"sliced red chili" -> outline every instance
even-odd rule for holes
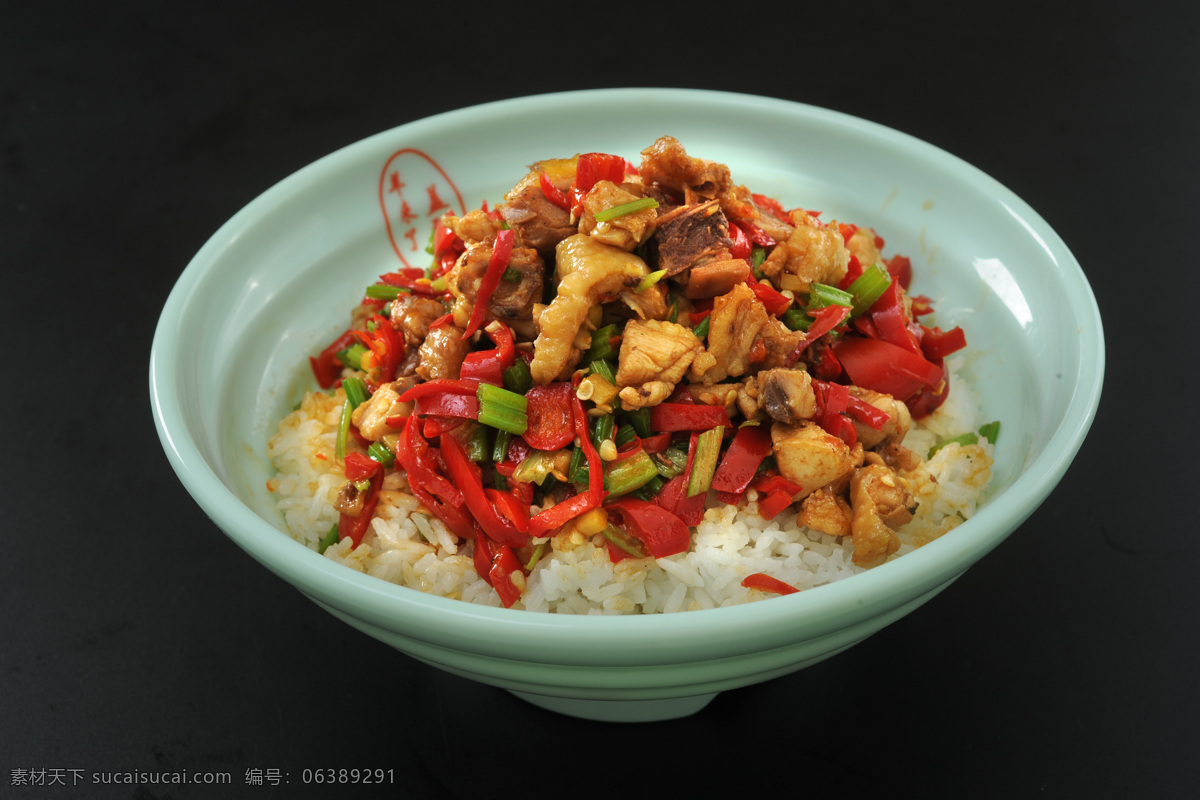
[[[571,401],[575,394],[571,384],[566,382],[556,382],[544,385],[532,387],[526,395],[528,427],[523,437],[530,446],[540,450],[553,451],[565,447],[573,441],[575,434]]]
[[[741,580],[741,586],[784,595],[799,592],[797,588],[778,579],[764,573],[754,573]]]
[[[965,334],[961,327],[956,327],[944,332],[939,327],[929,328],[921,325],[923,332],[920,343],[921,350],[927,359],[932,360],[942,359],[949,355],[962,349],[966,346]]]
[[[484,491],[478,466],[469,460],[461,445],[453,435],[447,434],[440,438],[442,455],[450,478],[462,493],[467,510],[488,536],[498,543],[520,548],[528,542],[528,536],[498,512]]]
[[[675,515],[685,525],[693,527],[699,525],[703,520],[706,508],[706,493],[701,493],[691,497],[687,497],[687,474],[675,476],[667,481],[653,500],[656,504]]]
[[[925,388],[937,388],[944,380],[944,371],[941,367],[906,349],[881,340],[857,337],[846,337],[832,344],[833,352],[853,384],[887,394],[903,401]]]
[[[687,525],[671,512],[654,503],[627,496],[604,507],[619,519],[626,532],[640,540],[649,554],[657,559],[687,551],[691,543],[691,534]]]
[[[323,389],[330,389],[341,375],[344,366],[337,357],[337,353],[350,347],[359,340],[355,330],[347,330],[321,351],[318,356],[309,358],[311,367],[319,386]]]
[[[379,492],[383,480],[382,471],[378,471],[370,480],[370,486],[364,499],[362,508],[358,516],[350,516],[344,513],[340,514],[338,524],[338,531],[339,539],[350,538],[355,548],[360,544],[371,522],[377,505]]]
[[[662,432],[693,430],[705,430],[729,424],[729,417],[724,407],[672,402],[665,402],[650,408],[649,423],[651,430]]]
[[[738,429],[734,436],[713,477],[711,487],[718,492],[741,493],[749,486],[763,460],[771,453],[772,443],[769,426],[746,426]]]
[[[488,304],[508,265],[514,245],[514,233],[512,229],[503,229],[497,232],[488,264],[475,298],[471,316],[462,338],[469,338],[480,328],[486,316]]]

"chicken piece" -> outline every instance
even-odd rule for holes
[[[768,369],[786,365],[798,346],[805,339],[804,332],[790,330],[776,318],[769,315],[762,304],[747,285],[739,284],[729,292],[716,298],[710,318],[707,349],[694,359],[689,379],[710,385],[723,381],[728,377],[744,375],[752,366],[756,369]]]
[[[390,417],[405,417],[412,413],[413,402],[400,402],[399,397],[418,382],[413,376],[380,385],[366,402],[362,403],[352,412],[351,421],[365,439],[375,442],[380,440],[387,434],[397,432],[385,421]]]
[[[839,494],[825,487],[816,490],[803,499],[797,519],[798,524],[803,525],[831,536],[844,536],[851,533],[852,509],[848,502]]]
[[[457,217],[451,214],[445,215],[440,222],[450,228],[464,243],[468,247],[492,241],[503,225],[482,209],[477,209],[469,212],[464,217]]]
[[[441,302],[435,299],[414,294],[401,292],[391,304],[390,319],[394,328],[403,335],[406,345],[411,348],[418,347],[428,334],[429,324],[446,313],[446,308]]]
[[[691,329],[675,323],[657,320],[632,320],[625,326],[619,353],[616,382],[623,405],[628,408],[646,407],[659,404],[668,397],[687,372],[694,358],[704,347]]]
[[[683,294],[690,299],[710,298],[727,293],[736,285],[745,283],[750,274],[750,267],[745,259],[726,258],[691,267],[688,274],[688,281]]]
[[[603,244],[584,234],[576,234],[562,241],[556,249],[556,264],[560,280],[556,296],[549,306],[539,307],[535,316],[538,332],[530,369],[535,384],[544,385],[558,378],[568,364],[576,339],[581,333],[591,308],[638,286],[648,273],[647,265],[637,256],[610,245]]]
[[[495,319],[505,323],[524,338],[532,338],[536,331],[533,320],[533,307],[542,299],[545,270],[545,263],[535,249],[524,247],[514,247],[504,275],[489,298],[485,322]],[[452,312],[456,326],[466,329],[472,314],[476,298],[494,248],[490,243],[468,247],[447,276],[447,283],[453,298]]]
[[[723,212],[729,220],[747,223],[757,228],[777,242],[784,241],[788,239],[794,227],[789,221],[780,218],[770,211],[765,209],[755,200],[753,195],[747,187],[739,185],[720,195],[719,200]]]
[[[773,280],[780,289],[804,293],[810,292],[812,282],[837,285],[847,273],[850,255],[836,224],[824,226],[804,211],[798,210],[793,212],[793,219],[797,224],[786,241],[780,241],[761,266],[764,275]]]
[[[894,531],[911,520],[914,501],[898,476],[883,464],[870,464],[855,471],[850,483],[850,502],[853,509],[851,532],[854,542],[853,563],[865,567],[876,566],[900,548],[900,540]]]
[[[816,399],[809,374],[805,370],[784,368],[775,368],[758,373],[757,378],[759,404],[773,420],[789,424],[793,424],[812,418],[816,412]]]
[[[677,275],[696,265],[729,258],[729,248],[734,244],[728,233],[728,224],[716,200],[701,203],[674,207],[657,216],[655,232],[647,241],[647,249],[651,261],[660,269],[665,269],[668,277]]]
[[[558,243],[577,232],[577,225],[570,212],[556,205],[546,198],[541,187],[541,173],[545,172],[553,185],[565,192],[574,178],[578,156],[567,159],[552,159],[538,162],[531,166],[530,172],[507,193],[497,210],[513,230],[517,245],[536,249],[544,259],[551,259]]]
[[[731,178],[729,168],[721,163],[690,157],[678,140],[669,136],[662,136],[652,145],[641,152],[642,163],[638,173],[644,182],[660,184],[690,204],[699,199],[712,199],[731,189]]]
[[[688,392],[698,404],[715,406],[723,406],[731,418],[737,413],[737,402],[741,384],[731,383],[724,383],[711,386],[706,386],[702,384],[692,384],[687,386]]]
[[[868,449],[898,445],[907,435],[912,423],[911,413],[905,404],[896,400],[890,395],[855,386],[849,386],[850,394],[887,413],[889,418],[882,428],[878,430],[858,420],[853,420],[858,440]]]
[[[587,234],[604,243],[629,251],[633,250],[650,236],[655,230],[657,212],[653,207],[605,221],[597,222],[594,214],[611,208],[638,200],[640,196],[607,180],[597,182],[584,198],[582,216],[579,223],[579,232]]]
[[[774,422],[771,427],[773,450],[780,473],[786,478],[800,485],[802,489],[796,498],[803,498],[815,490],[837,482],[849,476],[856,465],[853,451],[839,438],[828,433],[816,423],[806,422],[796,425]]]
[[[850,254],[856,258],[861,266],[865,268],[874,265],[882,260],[882,254],[876,243],[876,233],[872,228],[860,227],[845,241],[845,245]]]
[[[459,379],[463,361],[470,348],[470,341],[462,339],[463,329],[453,325],[441,325],[430,329],[419,349],[420,361],[416,368],[416,374],[426,381],[441,379]]]

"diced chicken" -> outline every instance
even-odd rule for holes
[[[725,165],[717,162],[690,157],[678,140],[669,136],[662,136],[652,145],[641,152],[643,158],[639,173],[645,183],[657,182],[684,199],[684,203],[692,203],[699,199],[711,199],[731,189],[730,169]]]
[[[690,375],[691,379],[710,385],[723,381],[728,377],[742,375],[752,368],[768,369],[785,365],[805,336],[802,332],[790,330],[775,317],[771,317],[749,287],[740,283],[729,292],[715,299],[710,319],[707,349],[694,360]]]
[[[749,264],[743,259],[726,258],[694,266],[688,272],[688,281],[683,294],[690,299],[710,298],[727,293],[736,285],[745,283],[750,273]]]
[[[776,422],[771,425],[773,450],[780,473],[786,478],[802,486],[801,498],[818,489],[839,481],[849,476],[856,465],[854,453],[841,439],[828,433],[815,423],[809,422],[793,425]]]
[[[687,372],[694,358],[704,347],[691,329],[674,323],[657,320],[631,320],[625,327],[619,353],[616,380],[623,405],[628,408],[646,407],[659,404],[668,396]]]
[[[545,270],[545,263],[535,249],[524,247],[514,247],[504,277],[500,280],[488,301],[488,309],[484,321],[499,320],[529,339],[534,335],[533,308],[542,299]],[[454,324],[465,329],[472,314],[476,297],[491,258],[493,248],[491,242],[471,247],[463,254],[447,276],[447,281],[453,299]]]
[[[430,323],[447,313],[445,307],[439,300],[409,293],[402,293],[391,303],[390,319],[394,328],[403,335],[406,343],[410,348],[418,347],[424,340],[428,332]]]
[[[675,207],[665,211],[658,216],[655,231],[648,241],[647,246],[652,262],[660,269],[666,270],[667,276],[674,276],[696,265],[729,257],[729,248],[733,243],[728,234],[728,224],[715,199],[705,202]]]
[[[706,386],[702,384],[691,384],[687,386],[688,392],[696,402],[704,405],[719,406],[725,407],[728,414],[732,417],[737,413],[737,402],[741,384],[733,383],[724,383],[711,386]]]
[[[773,280],[779,288],[796,292],[809,292],[813,282],[837,285],[846,274],[849,264],[850,252],[846,247],[836,224],[824,226],[804,211],[795,211],[792,216],[796,224],[787,240],[780,241],[761,266],[763,274]]]
[[[368,400],[358,406],[352,414],[351,420],[362,436],[369,441],[380,441],[384,436],[398,430],[386,424],[388,418],[409,416],[413,409],[413,403],[400,401],[398,397],[417,383],[415,378],[409,377],[380,385]]]
[[[904,486],[902,480],[889,468],[881,464],[869,464],[855,471],[850,484],[850,502],[853,509],[851,532],[854,542],[853,562],[864,567],[875,566],[899,549],[900,542],[895,530],[912,519],[913,497]]]
[[[852,510],[849,504],[841,495],[826,488],[819,488],[803,499],[797,519],[797,523],[832,536],[843,536],[851,534]]]
[[[441,325],[430,329],[419,349],[420,360],[415,371],[423,380],[452,379],[459,379],[463,361],[470,348],[470,340],[462,340],[463,330],[453,325]]]
[[[611,220],[598,222],[595,217],[597,213],[638,200],[640,196],[607,180],[596,183],[584,198],[582,216],[579,223],[579,232],[587,234],[604,243],[629,251],[633,250],[650,236],[655,229],[657,213],[653,207],[617,217]]]
[[[553,185],[565,193],[574,178],[578,156],[567,159],[551,159],[538,162],[531,166],[530,172],[507,193],[497,210],[514,231],[517,245],[536,249],[546,259],[552,258],[557,243],[578,232],[576,222],[568,211],[556,205],[546,198],[541,187],[541,173],[545,172]]]
[[[492,241],[503,225],[481,209],[475,209],[461,218],[448,213],[441,219],[442,223],[453,230],[456,235],[469,247]]]
[[[857,260],[863,268],[874,265],[882,260],[882,254],[876,243],[876,233],[873,229],[865,227],[859,227],[845,243],[847,249]]]
[[[885,412],[889,417],[882,428],[878,430],[858,420],[854,420],[858,440],[868,449],[879,447],[887,447],[902,442],[911,427],[911,413],[905,404],[896,400],[890,395],[851,385],[848,389],[852,395]]]
[[[719,199],[722,210],[729,220],[747,223],[757,228],[777,242],[784,241],[788,239],[794,227],[789,221],[781,219],[771,212],[761,207],[747,187],[739,185],[731,188],[728,192],[722,193]]]
[[[560,279],[556,296],[549,306],[541,307],[536,316],[538,333],[530,369],[535,384],[542,385],[557,379],[568,366],[572,350],[592,307],[637,287],[649,272],[646,265],[639,257],[615,247],[601,243],[584,234],[576,234],[562,241],[556,250],[556,264]]]
[[[774,368],[758,373],[757,378],[759,404],[773,420],[789,424],[793,424],[812,418],[816,412],[816,400],[809,373],[803,370],[786,368]]]

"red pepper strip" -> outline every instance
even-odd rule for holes
[[[791,497],[803,490],[801,486],[777,473],[769,473],[760,476],[751,482],[750,487],[761,493],[769,493],[777,491],[783,491]]]
[[[353,330],[347,330],[320,352],[318,356],[309,358],[314,375],[321,389],[328,389],[332,387],[342,373],[343,365],[337,358],[337,353],[355,344],[358,340],[357,333]]]
[[[778,317],[791,307],[792,301],[769,284],[758,281],[751,271],[745,282],[751,289],[770,315]]]
[[[868,311],[881,340],[906,349],[917,355],[922,355],[920,344],[908,327],[909,322],[900,293],[902,291],[897,281],[892,281],[884,292]]]
[[[572,519],[594,507],[589,491],[585,491],[572,496],[541,512],[531,518],[529,526],[529,536],[536,538],[544,537],[549,533],[560,528]]]
[[[672,437],[671,433],[661,433],[640,439],[641,447],[649,454],[655,454],[663,451],[670,445]]]
[[[431,416],[424,419],[422,427],[422,432],[426,439],[437,439],[442,435],[451,431],[461,426],[465,422],[464,418],[442,417]]]
[[[777,490],[769,493],[764,498],[760,498],[758,502],[758,511],[759,515],[768,520],[772,519],[792,503],[792,496],[786,492]]]
[[[588,493],[594,506],[599,506],[603,501],[606,493],[604,489],[604,474],[603,463],[596,448],[591,439],[588,416],[577,396],[572,392],[571,403],[575,433],[584,452],[589,469],[589,484]]]
[[[839,221],[838,226],[839,232],[842,236],[844,241],[848,241],[857,232],[858,228],[856,225],[847,223],[840,223]]]
[[[526,395],[528,426],[523,438],[532,447],[539,450],[554,451],[567,446],[576,437],[571,400],[576,394],[570,383],[557,382],[540,386],[533,386]]]
[[[501,544],[497,549],[488,574],[489,581],[500,597],[504,607],[509,608],[520,599],[522,591],[512,580],[512,576],[518,572],[524,573],[522,566],[511,548]]]
[[[371,349],[376,355],[376,367],[379,372],[378,384],[389,383],[395,379],[395,374],[405,355],[405,343],[390,321],[379,315],[375,315],[373,319],[375,323],[374,335],[379,347],[372,345]]]
[[[733,241],[733,245],[729,248],[731,257],[735,259],[748,259],[752,255],[753,245],[747,232],[739,223],[735,222],[729,225],[729,232],[730,236]]]
[[[430,329],[439,327],[453,320],[453,314],[447,313],[433,320],[428,326]]]
[[[780,202],[775,199],[761,194],[751,194],[752,198],[758,207],[767,211],[777,218],[792,225],[792,220]]]
[[[915,395],[905,399],[905,402],[913,419],[921,419],[927,416],[945,402],[949,392],[949,382],[944,382],[937,388],[926,388],[920,391]]]
[[[729,424],[728,415],[724,407],[672,402],[665,402],[650,408],[649,421],[651,429],[658,432],[666,432],[690,430],[705,430]]]
[[[924,295],[910,295],[910,309],[913,316],[916,317],[927,315],[934,311],[931,299]]]
[[[473,566],[478,576],[490,585],[492,585],[490,573],[496,553],[497,545],[489,539],[481,530],[475,538],[473,553]]]
[[[529,537],[498,512],[484,491],[478,466],[469,460],[461,445],[453,435],[447,434],[440,438],[442,455],[450,478],[463,495],[466,507],[485,533],[498,543],[516,547],[525,546]]]
[[[354,547],[359,545],[372,520],[377,505],[379,492],[383,479],[382,470],[371,477],[371,482],[358,517],[353,517],[344,513],[340,514],[338,523],[339,539],[350,538]]]
[[[546,198],[553,204],[566,211],[571,211],[571,202],[565,193],[554,185],[545,171],[541,171],[539,178],[539,184],[542,191]]]
[[[468,539],[476,535],[476,525],[461,508],[465,501],[462,494],[439,473],[438,459],[418,429],[419,422],[415,416],[409,416],[396,449],[396,459],[407,475],[411,491],[425,507],[444,522],[449,530],[458,536]]]
[[[847,337],[831,344],[834,354],[844,369],[851,382],[858,386],[891,395],[895,398],[905,401],[924,388],[937,389],[943,382],[945,373],[941,367],[919,355],[915,355],[908,350],[881,340],[855,337]]]
[[[529,528],[529,521],[528,504],[522,504],[521,500],[511,493],[485,487],[485,493],[497,509],[521,532],[527,533]]]
[[[623,181],[626,170],[626,162],[623,157],[600,153],[589,153],[579,156],[576,166],[576,176],[568,192],[571,208],[577,217],[582,215],[583,199],[598,181],[605,180],[618,184]]]
[[[344,471],[345,477],[351,481],[357,483],[374,476],[380,469],[382,465],[378,462],[358,452],[351,452],[345,456]]]
[[[409,289],[412,293],[432,297],[444,294],[433,289],[430,282],[425,276],[424,270],[416,269],[410,269],[403,272],[416,272],[416,276],[400,273],[387,273],[379,276],[380,282],[384,284]]]
[[[404,402],[413,401],[420,397],[446,393],[476,396],[478,389],[478,381],[470,380],[437,379],[419,383],[399,396],[399,401]]]
[[[848,388],[840,384],[822,381],[814,381],[813,386],[816,396],[819,417],[818,422],[825,431],[842,439],[848,447],[853,447],[857,440],[857,433],[851,420],[842,414],[847,408],[850,396]]]
[[[687,497],[687,487],[688,477],[686,473],[675,477],[666,482],[654,499],[656,504],[675,515],[685,525],[695,527],[703,520],[706,508],[706,494],[702,493],[691,497]]]
[[[786,362],[786,366],[792,366],[806,349],[827,333],[842,324],[849,315],[851,310],[849,307],[835,304],[807,312],[815,318],[813,322],[805,333],[805,337],[790,354]]]
[[[910,260],[907,256],[897,255],[884,262],[889,273],[906,291],[910,286],[913,274]]]
[[[749,486],[763,460],[771,453],[772,443],[769,426],[747,426],[738,429],[713,477],[711,487],[718,492],[741,493]]]
[[[799,592],[797,588],[778,579],[764,573],[753,573],[742,580],[741,584],[743,587],[781,594],[782,595]]]
[[[716,491],[716,497],[718,501],[727,505],[739,505],[744,497],[744,493],[735,493]]]
[[[961,327],[956,327],[948,331],[942,331],[939,327],[929,328],[922,325],[923,335],[920,342],[921,349],[926,358],[930,360],[941,359],[965,347],[966,343],[965,335]]]
[[[466,355],[461,366],[460,373],[461,378],[475,380],[497,386],[503,386],[503,372],[504,368],[497,357],[495,350],[470,352]]]
[[[857,257],[852,254],[849,259],[846,276],[838,283],[838,288],[845,290],[858,278],[863,274],[863,268]]]
[[[691,543],[691,535],[688,526],[671,512],[654,503],[627,496],[605,507],[619,518],[625,531],[642,542],[648,554],[656,559],[687,551]]]
[[[471,317],[461,339],[467,339],[478,330],[486,317],[488,304],[508,265],[512,252],[514,240],[514,232],[510,229],[503,229],[497,232],[489,262],[476,295]]]
[[[476,396],[446,393],[436,395],[426,395],[416,398],[414,405],[414,412],[420,415],[466,419],[478,419],[479,411],[479,402]]]
[[[881,430],[891,417],[888,413],[860,398],[850,395],[847,400],[847,413],[851,416],[876,430]]]

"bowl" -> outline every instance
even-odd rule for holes
[[[153,415],[167,457],[186,489],[216,525],[251,556],[337,618],[425,663],[514,693],[539,706],[574,716],[611,721],[659,720],[694,714],[720,692],[793,672],[844,650],[925,603],[1010,535],[1043,501],[1067,471],[1093,420],[1101,389],[1105,348],[1098,308],[1081,268],[1058,235],[1034,210],[995,180],[940,149],[888,128],[829,110],[763,97],[688,90],[616,89],[535,96],[466,108],[397,127],[337,151],[270,188],[220,228],[189,263],[168,298],[154,336],[149,373]],[[678,138],[691,154],[729,164],[736,182],[832,218],[873,226],[887,239],[888,251],[913,257],[916,292],[932,297],[941,326],[963,325],[969,336],[967,375],[981,395],[985,418],[1002,420],[990,490],[974,517],[949,534],[907,555],[842,582],[730,608],[630,617],[558,615],[480,606],[425,594],[352,571],[291,540],[265,486],[273,471],[264,450],[280,419],[313,384],[306,360],[343,328],[346,315],[375,276],[403,265],[424,266],[431,221],[448,208],[460,212],[499,200],[536,160],[596,150],[632,158],[665,133]]]

